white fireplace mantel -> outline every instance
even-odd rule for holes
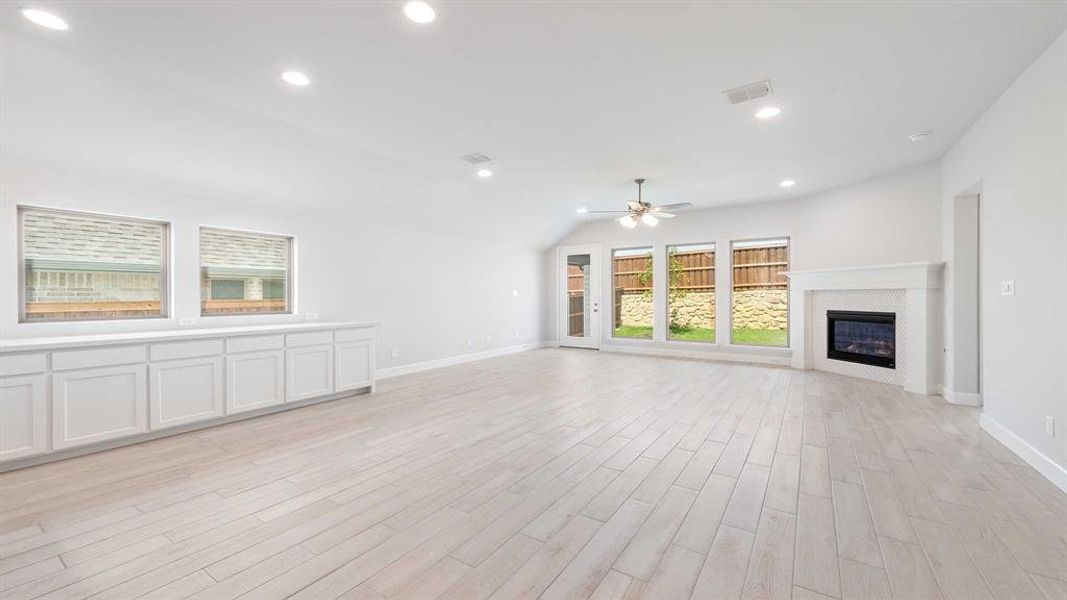
[[[905,390],[931,395],[936,392],[939,368],[938,359],[940,333],[937,326],[941,305],[940,292],[944,262],[923,262],[872,266],[785,272],[790,281],[790,303],[794,308],[790,326],[790,337],[798,342],[794,347],[793,366],[802,369],[812,369],[815,352],[825,350],[813,348],[813,296],[815,291],[842,290],[905,290],[906,328],[905,347],[897,349],[908,354],[904,385]]]

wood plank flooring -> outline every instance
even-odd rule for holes
[[[388,380],[380,392],[0,475],[0,600],[43,598],[351,599],[800,598],[1063,598],[1067,591],[1067,497],[977,427],[977,411],[883,385],[824,373],[563,349],[535,351]]]

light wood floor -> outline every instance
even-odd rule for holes
[[[460,600],[542,598],[1063,598],[1067,595],[1067,497],[976,426],[977,412],[882,385],[822,373],[567,350],[542,350],[385,381],[378,393],[0,475],[0,598],[452,598]]]

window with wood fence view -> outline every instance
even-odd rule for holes
[[[613,337],[653,339],[653,248],[638,248],[635,249],[614,250],[612,254],[613,320],[614,318]]]
[[[682,341],[715,342],[715,248],[714,244],[695,244],[668,247],[668,339]]]
[[[26,321],[148,318],[166,316],[166,254],[168,228],[167,223],[73,212],[21,207],[19,211],[21,234],[23,300],[20,319]]]
[[[291,238],[281,236],[202,228],[200,232],[201,298],[201,315],[290,313],[290,287]]]
[[[789,269],[789,250],[787,238],[754,241],[736,242],[732,244],[733,261],[731,327],[732,325],[732,343],[773,346],[788,346],[788,279],[781,273]]]

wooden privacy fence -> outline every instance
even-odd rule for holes
[[[768,246],[760,247],[737,248],[733,250],[733,288],[738,289],[786,289],[789,280],[781,272],[788,270],[788,246]]]
[[[286,311],[286,299],[261,299],[257,300],[235,299],[213,299],[202,301],[202,315],[219,314],[260,313],[281,312]]]
[[[715,252],[707,250],[702,251],[676,252],[669,254],[671,278],[669,289],[699,292],[715,290]]]
[[[157,301],[109,301],[97,302],[26,302],[25,315],[27,320],[122,317],[159,316],[161,312],[161,303]]]
[[[569,313],[568,335],[576,337],[580,337],[584,336],[584,292],[569,293]]]
[[[121,317],[156,316],[161,314],[161,301],[93,301],[89,302],[27,302],[25,313],[27,320]],[[254,300],[235,299],[231,300],[202,300],[202,313],[206,315],[219,314],[282,312],[286,310],[286,301],[282,299],[270,299]]]

